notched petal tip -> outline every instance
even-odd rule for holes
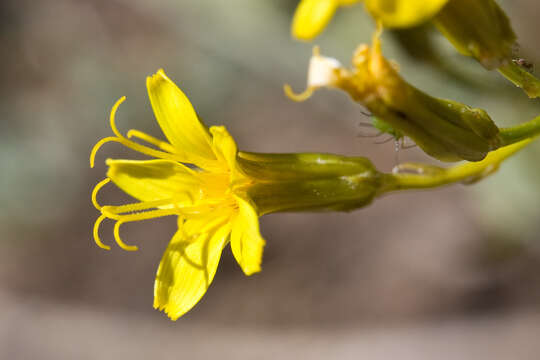
[[[242,266],[241,264],[243,272],[246,276],[250,276],[260,272],[262,271],[262,266],[261,268],[260,264],[256,266]],[[261,246],[262,249],[265,245],[265,243],[264,242]]]
[[[165,81],[173,83],[172,82],[172,81],[166,74],[163,68],[159,68],[155,73],[149,76],[147,76],[147,85],[152,85],[152,83],[156,83],[160,81]]]
[[[182,314],[174,313],[171,307],[166,304],[160,303],[157,298],[154,298],[153,308],[158,311],[165,313],[166,316],[172,321],[177,321],[180,317],[184,315],[186,313]]]

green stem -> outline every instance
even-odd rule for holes
[[[510,145],[526,139],[534,137],[540,134],[540,116],[539,116],[525,123],[509,128],[501,128],[500,130],[499,137],[502,143],[501,146]]]
[[[517,152],[534,140],[532,137],[527,139],[501,148],[488,154],[484,160],[477,162],[467,162],[447,168],[443,168],[430,165],[410,163],[403,164],[399,166],[399,170],[404,171],[410,171],[416,173],[407,173],[385,174],[387,186],[381,193],[407,189],[425,189],[437,187],[460,182],[468,184],[473,183],[480,180],[496,171],[503,161]],[[540,116],[538,120],[540,123]]]
[[[540,81],[532,74],[524,68],[517,64],[511,61],[504,65],[498,68],[498,70],[501,74],[515,85],[523,89],[530,98],[536,98],[540,96]]]
[[[315,153],[287,154],[266,154],[239,152],[237,156],[238,167],[249,181],[240,182],[236,185],[235,193],[245,192],[257,208],[259,215],[277,212],[292,211],[348,211],[365,207],[380,195],[401,190],[416,189],[428,189],[456,183],[470,184],[480,180],[496,171],[503,161],[528,145],[535,138],[531,137],[490,152],[483,160],[476,162],[465,162],[446,168],[426,164],[408,163],[399,165],[397,173],[380,173],[367,158]],[[522,125],[535,128],[534,124]],[[522,135],[508,138],[515,140]],[[535,121],[540,124],[540,116]],[[521,133],[531,133],[525,130]]]

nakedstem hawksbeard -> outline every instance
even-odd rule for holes
[[[94,226],[94,238],[97,245],[106,250],[111,249],[101,241],[99,235],[100,224],[107,218],[115,221],[113,233],[117,244],[124,250],[133,251],[138,247],[124,243],[120,237],[120,226],[125,223],[167,216],[178,216],[178,230],[171,239],[158,268],[154,289],[154,307],[165,311],[174,321],[191,309],[205,293],[213,279],[224,247],[230,242],[233,255],[247,276],[260,271],[264,242],[259,231],[258,217],[264,214],[282,211],[350,210],[369,204],[384,184],[385,176],[377,171],[367,158],[311,153],[287,154],[265,154],[238,152],[235,142],[223,126],[206,127],[198,118],[185,94],[161,70],[147,79],[148,92],[156,118],[168,143],[136,130],[129,130],[126,137],[118,131],[115,122],[116,111],[125,98],[118,100],[111,110],[110,123],[114,136],[102,139],[92,148],[89,164],[93,167],[96,153],[104,143],[115,142],[156,159],[143,161],[107,159],[107,177],[96,185],[92,193],[92,202],[101,213]],[[101,206],[96,199],[100,189],[111,181],[139,202],[116,206]],[[145,142],[150,146],[133,141],[133,137]]]
[[[221,126],[208,129],[200,122],[190,102],[180,89],[161,70],[147,80],[148,93],[158,122],[169,142],[164,142],[136,130],[130,130],[125,138],[115,127],[115,112],[124,99],[120,99],[113,107],[110,118],[111,128],[116,136],[103,139],[96,144],[91,154],[91,167],[97,150],[106,142],[117,142],[134,150],[158,159],[144,161],[107,159],[109,168],[106,179],[95,187],[92,197],[93,203],[102,214],[95,223],[94,234],[96,244],[105,249],[111,249],[100,241],[98,233],[100,223],[107,218],[115,220],[114,237],[119,246],[125,250],[137,250],[135,246],[126,245],[119,236],[119,228],[123,223],[173,215],[178,216],[178,230],[172,238],[163,256],[157,272],[154,291],[154,307],[165,311],[171,319],[175,320],[191,309],[205,293],[215,274],[222,250],[230,240],[232,252],[247,276],[259,271],[265,240],[260,236],[257,212],[246,192],[251,182],[236,165],[236,144],[225,128]],[[100,206],[95,198],[99,189],[110,181],[140,202],[117,206]],[[145,141],[155,147],[144,146],[129,139],[134,137]],[[184,164],[192,164],[197,168],[189,167]]]
[[[490,153],[484,160],[476,163],[467,163],[444,169],[422,164],[402,164],[399,169],[417,174],[380,173],[367,158],[315,153],[265,154],[238,151],[235,142],[223,126],[206,127],[198,118],[185,94],[161,70],[147,79],[148,94],[157,120],[168,141],[163,141],[136,130],[130,130],[125,137],[118,130],[115,124],[116,111],[125,98],[118,100],[111,110],[110,123],[114,136],[104,138],[95,145],[90,154],[90,166],[94,166],[95,154],[104,143],[116,142],[145,155],[156,158],[152,160],[107,160],[108,169],[107,177],[96,185],[92,193],[92,203],[102,213],[95,222],[93,235],[97,245],[104,249],[111,249],[101,241],[98,232],[101,223],[107,218],[115,221],[113,233],[117,244],[124,250],[133,251],[138,247],[124,243],[120,237],[120,226],[125,223],[167,216],[178,216],[178,229],[167,247],[159,265],[154,286],[154,307],[165,311],[171,319],[176,320],[192,308],[204,295],[213,279],[224,247],[230,243],[233,255],[247,276],[260,271],[264,242],[260,234],[258,216],[283,211],[349,211],[369,205],[377,196],[398,190],[431,188],[457,182],[469,182],[476,181],[494,172],[502,161],[527,145],[540,131],[540,117],[513,129],[506,134],[509,142],[519,142]],[[130,204],[101,206],[96,199],[100,189],[111,181],[121,189],[138,201]],[[133,137],[149,144],[134,142]]]

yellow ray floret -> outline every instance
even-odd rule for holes
[[[147,79],[147,87],[152,106],[157,120],[168,141],[161,140],[136,130],[129,130],[126,136],[122,135],[115,124],[115,114],[124,97],[117,101],[111,110],[110,125],[115,136],[107,137],[98,142],[91,151],[90,162],[93,168],[97,151],[104,143],[115,142],[155,159],[147,160],[106,160],[109,169],[106,178],[97,184],[92,193],[92,203],[101,213],[94,226],[94,238],[97,245],[106,250],[111,249],[101,241],[99,235],[100,224],[108,218],[116,222],[113,231],[115,242],[123,249],[129,251],[137,250],[137,246],[127,244],[120,238],[120,228],[123,223],[168,216],[178,216],[178,229],[166,250],[160,263],[155,283],[154,307],[165,311],[171,319],[175,320],[191,309],[205,293],[214,277],[223,248],[230,242],[236,259],[245,273],[249,275],[260,270],[264,241],[259,233],[258,216],[257,210],[245,192],[252,182],[239,169],[236,162],[237,146],[225,128],[220,126],[208,128],[200,121],[187,97],[165,74],[161,69],[155,74]],[[100,205],[97,199],[99,190],[111,181],[138,202],[120,205]],[[136,142],[132,139],[137,139],[148,144]]]

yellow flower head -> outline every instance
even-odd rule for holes
[[[158,269],[154,289],[154,307],[165,311],[171,319],[175,320],[191,309],[205,293],[214,277],[223,248],[230,242],[234,256],[247,276],[259,271],[265,242],[260,235],[257,210],[246,192],[252,182],[237,165],[237,148],[235,142],[224,127],[218,126],[207,128],[198,118],[188,98],[165,74],[161,69],[155,74],[147,79],[148,92],[157,121],[169,142],[162,141],[136,130],[130,130],[125,137],[117,130],[114,119],[117,108],[126,98],[121,98],[113,107],[110,118],[111,126],[115,136],[104,138],[96,144],[91,154],[90,161],[93,167],[96,151],[106,142],[117,142],[136,151],[155,158],[154,160],[107,160],[108,169],[107,178],[95,187],[92,196],[93,204],[102,212],[94,226],[94,237],[97,244],[104,249],[111,249],[100,241],[98,233],[100,223],[107,218],[115,221],[114,236],[119,246],[126,250],[137,250],[137,247],[124,244],[119,235],[119,228],[123,223],[173,215],[178,217],[178,229],[167,247]],[[99,189],[111,181],[137,200],[135,203],[116,206],[100,206],[96,199]],[[131,140],[137,138],[148,143],[151,147]]]

